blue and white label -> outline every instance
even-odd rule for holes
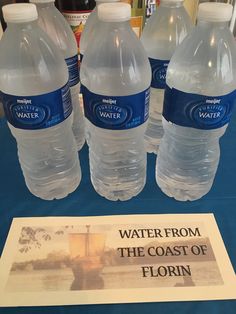
[[[53,92],[41,95],[35,96],[17,96],[1,93],[1,100],[2,100],[6,117],[9,123],[15,127],[21,129],[27,129],[31,130],[42,129],[50,127],[62,122],[71,114],[72,110],[71,98],[69,84],[66,84],[65,86]]]
[[[106,129],[117,130],[123,130],[127,129],[134,128],[142,124],[147,120],[149,115],[150,88],[140,93],[128,96],[107,96],[95,94],[89,91],[85,86],[81,86],[81,90],[83,95],[84,103],[84,109],[86,118],[93,124],[98,127]]]
[[[151,87],[154,88],[161,89],[165,89],[166,85],[166,77],[167,69],[169,64],[169,60],[161,60],[149,58],[149,60],[152,70],[152,78]]]
[[[232,113],[233,108],[236,101],[236,90],[226,95],[213,97],[211,96],[205,96],[196,94],[186,93],[173,88],[168,87],[167,85],[165,93],[163,111],[163,115],[166,120],[180,126],[190,127],[200,129],[216,129],[221,127],[229,123]]]
[[[70,87],[74,86],[78,84],[80,80],[79,73],[79,64],[78,55],[76,55],[70,58],[65,59],[68,68],[69,74],[69,83]]]

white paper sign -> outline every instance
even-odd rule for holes
[[[0,262],[0,306],[31,306],[87,304],[171,301],[236,299],[236,278],[213,215],[209,214],[180,214],[176,215],[139,215],[117,216],[81,217],[14,218]]]

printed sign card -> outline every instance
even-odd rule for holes
[[[0,262],[0,306],[29,306],[85,304],[171,301],[236,299],[236,281],[234,272],[226,251],[215,220],[212,214],[183,214],[178,215],[142,215],[120,216],[76,217],[24,218],[14,218]]]

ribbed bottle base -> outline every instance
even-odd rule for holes
[[[95,178],[91,177],[91,180],[94,188],[98,194],[104,197],[109,200],[114,201],[126,201],[138,195],[143,189],[145,185],[146,181],[146,179],[138,180],[138,181],[119,184],[106,184]]]

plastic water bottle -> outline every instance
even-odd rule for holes
[[[232,6],[224,3],[204,3],[199,6],[198,25],[177,49],[169,65],[167,75],[167,88],[165,94],[163,113],[164,136],[161,143],[157,160],[156,177],[157,182],[162,191],[169,196],[182,201],[199,199],[211,189],[219,161],[220,154],[219,139],[225,132],[231,116],[233,106],[236,96],[235,92],[236,86],[236,45],[233,36],[228,27],[232,12]]]
[[[80,88],[79,77],[78,51],[77,44],[74,34],[71,28],[63,16],[54,5],[55,0],[30,0],[30,2],[36,4],[39,17],[38,21],[40,26],[49,36],[62,53],[66,61],[69,73],[69,82],[71,93],[73,112],[73,121],[72,128],[76,141],[78,150],[81,149],[85,141],[84,136],[84,120],[82,110],[80,106],[79,97]]]
[[[98,25],[99,21],[98,14],[98,5],[102,3],[113,2],[117,2],[121,0],[97,0],[96,2],[96,6],[92,12],[90,14],[87,20],[80,38],[80,61],[82,62],[84,55],[84,54],[86,50],[89,45],[89,42],[92,42],[97,35]],[[85,136],[87,144],[89,145],[89,137],[90,139],[89,131],[89,127],[85,126]]]
[[[43,199],[49,200],[63,198],[76,189],[81,179],[81,174],[76,145],[71,127],[72,123],[72,110],[68,77],[68,71],[64,59],[48,36],[38,27],[36,6],[32,4],[13,4],[2,7],[4,18],[8,25],[0,43],[0,89],[6,115],[10,129],[17,142],[19,158],[27,186],[33,194]]]
[[[149,106],[149,91],[151,80],[151,71],[149,62],[144,49],[130,26],[131,8],[129,4],[123,3],[107,3],[98,5],[98,16],[100,20],[96,37],[87,50],[81,66],[81,81],[84,100],[85,115],[87,119],[87,123],[91,137],[89,151],[91,180],[96,192],[110,200],[127,200],[138,194],[144,187],[146,180],[146,154],[144,144],[144,135]]]
[[[110,2],[108,3],[114,2],[118,2],[121,0],[96,0],[96,6],[92,12],[89,16],[84,27],[83,31],[81,35],[80,44],[80,57],[81,63],[86,50],[88,46],[89,41],[94,39],[93,38],[95,35],[96,37],[96,32],[97,24],[99,23],[98,14],[98,5],[102,3],[105,3]]]
[[[162,116],[164,94],[166,83],[166,71],[170,60],[176,48],[183,40],[192,28],[192,23],[183,5],[184,0],[161,0],[160,5],[148,21],[141,36],[141,40],[147,52],[152,69],[152,78],[150,104],[150,115],[148,125],[145,134],[145,142],[147,151],[151,153],[157,153],[161,139],[163,135]]]

